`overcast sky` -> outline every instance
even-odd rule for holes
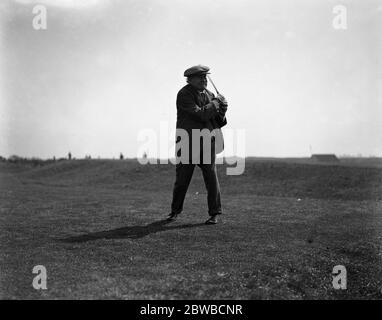
[[[185,83],[183,73],[186,68],[199,63],[210,66],[213,80],[229,102],[227,129],[246,129],[246,154],[254,156],[310,156],[310,147],[314,153],[358,154],[382,156],[382,39],[382,1],[276,0],[247,1],[171,0],[1,0],[0,111],[0,155],[7,156],[14,154],[44,158],[65,156],[69,150],[77,158],[89,153],[94,157],[117,157],[120,152],[134,158],[141,143],[137,141],[139,130],[151,128],[159,132],[160,121],[168,121],[170,131],[175,127],[176,113],[175,100],[177,92]],[[34,30],[32,7],[38,3],[47,5],[47,30]],[[347,30],[337,30],[332,26],[334,6],[339,4],[347,8]]]

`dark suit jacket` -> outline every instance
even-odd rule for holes
[[[211,146],[211,153],[218,154],[224,150],[224,140],[220,128],[227,124],[226,116],[217,112],[211,100],[215,97],[213,93],[207,90],[206,91],[205,102],[198,91],[189,84],[187,84],[178,92],[176,104],[177,108],[177,119],[176,128],[181,128],[187,131],[189,138],[190,155],[191,157],[192,137],[192,129],[207,129],[210,131],[215,130],[216,137],[213,140]],[[176,142],[180,142],[180,137],[178,137]],[[202,140],[199,148],[202,150]],[[179,152],[176,156],[180,156]]]

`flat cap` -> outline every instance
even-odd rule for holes
[[[185,69],[184,75],[185,77],[189,77],[193,75],[196,75],[209,74],[209,72],[210,68],[206,66],[200,65],[195,66],[191,67],[186,70]]]

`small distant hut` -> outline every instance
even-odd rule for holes
[[[339,160],[335,154],[312,154],[311,159],[311,160],[315,162],[326,163],[338,163],[339,161]]]

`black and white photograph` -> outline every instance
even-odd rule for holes
[[[1,0],[0,9],[0,300],[134,300],[136,317],[168,318],[222,315],[248,319],[247,300],[382,300],[382,0]],[[175,301],[189,301],[176,308]]]

